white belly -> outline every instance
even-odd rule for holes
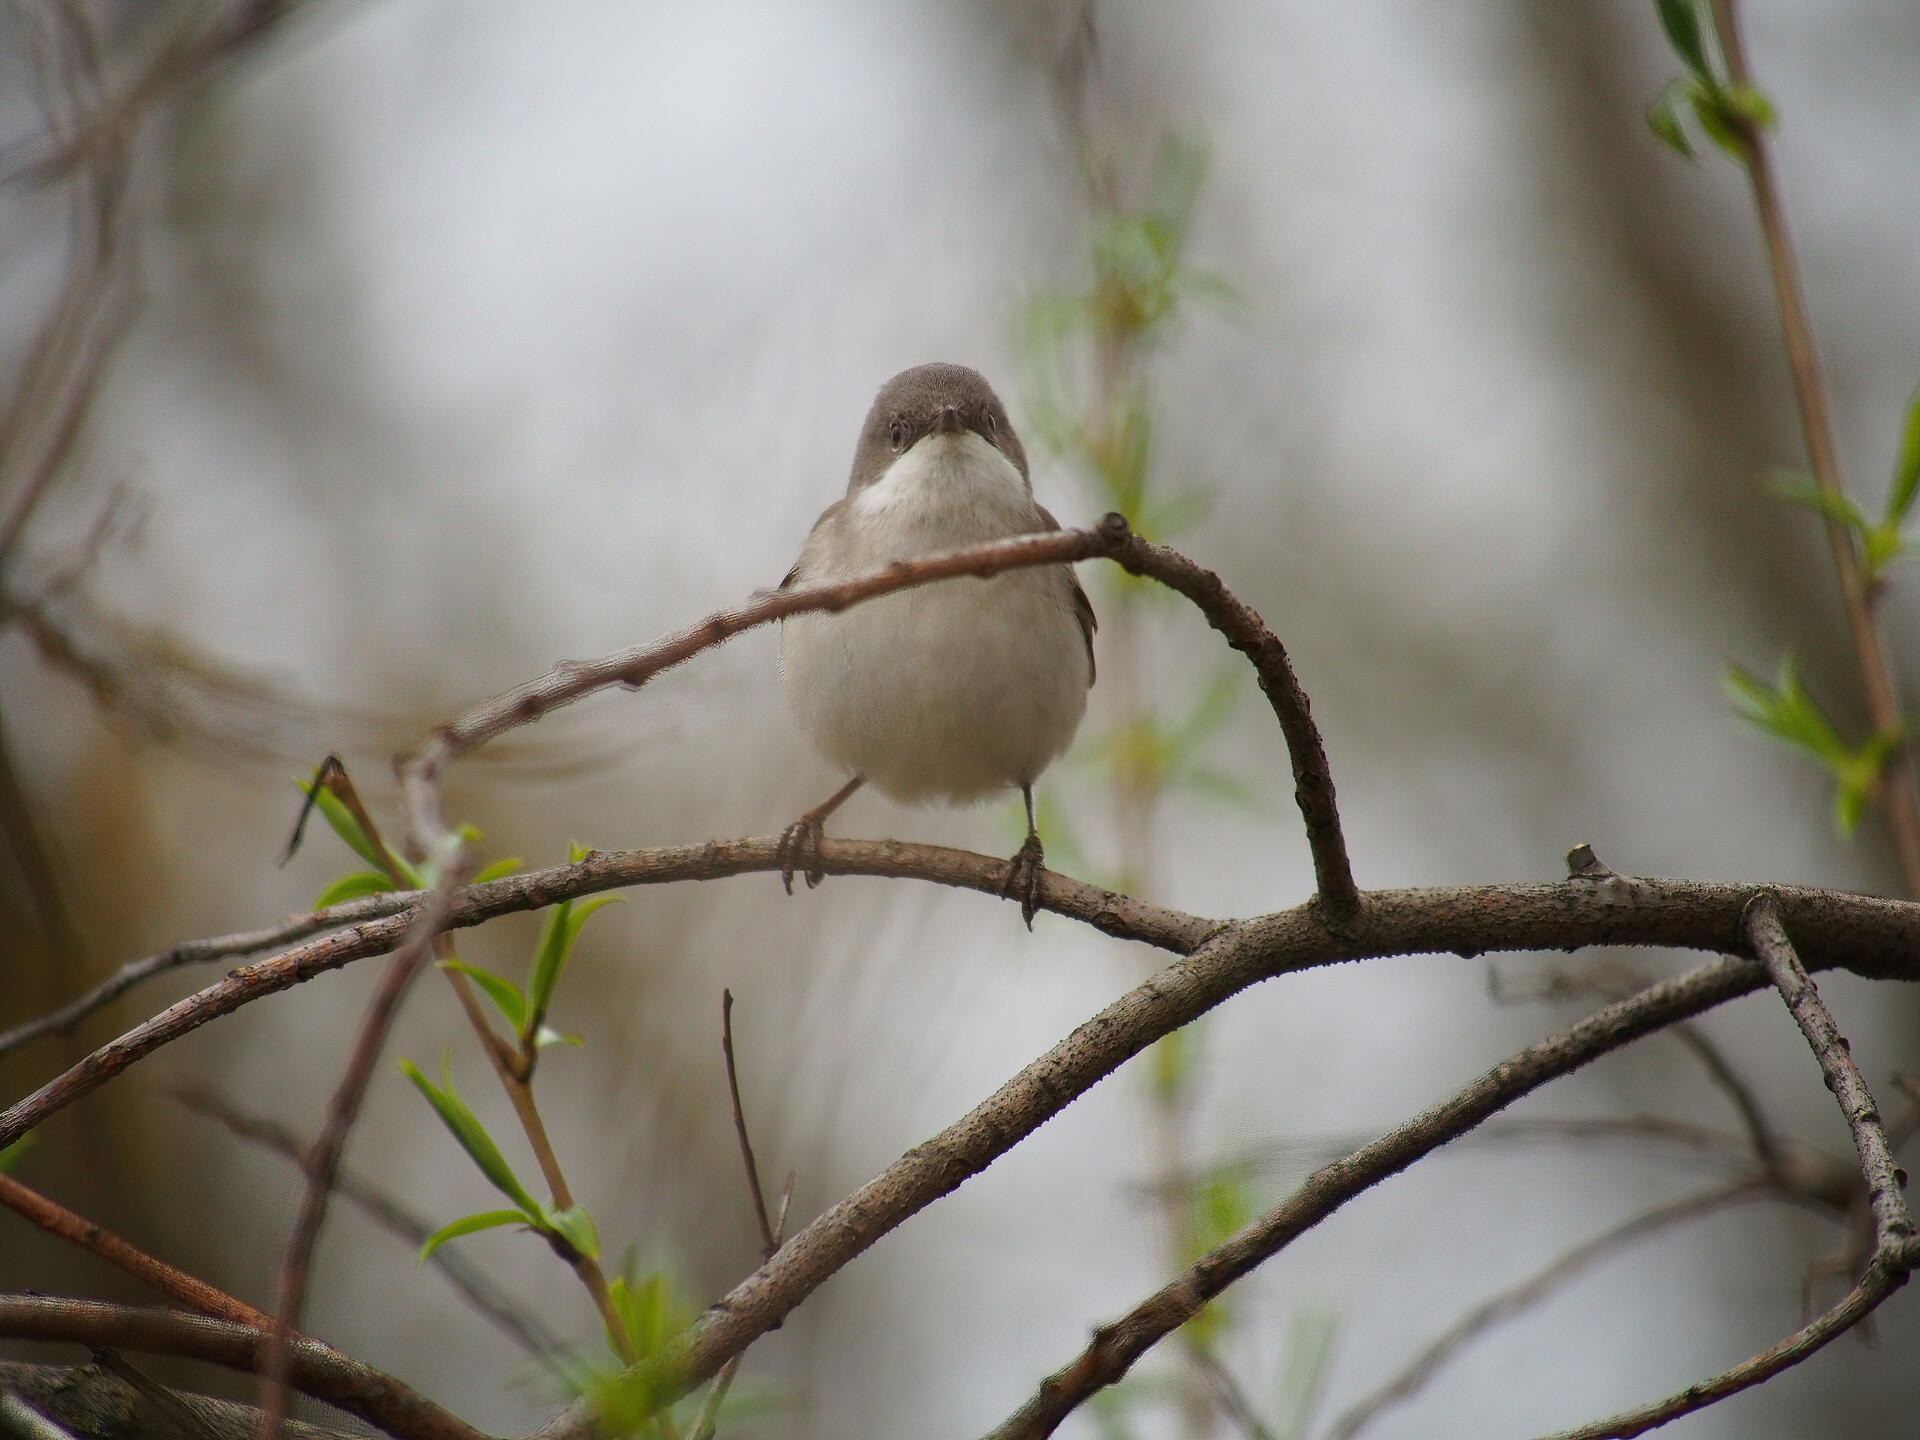
[[[902,801],[971,801],[999,789],[1029,784],[1068,746],[1085,711],[1090,665],[1066,570],[1053,567],[1010,572],[987,580],[963,577],[867,601],[840,612],[793,617],[781,625],[782,683],[803,729],[830,761]],[[852,543],[810,542],[800,577],[809,580],[861,573],[898,559],[1027,532],[1035,526],[1032,504],[1018,473],[996,450],[970,435],[924,439],[884,478],[850,502]]]

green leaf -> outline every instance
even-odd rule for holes
[[[1695,74],[1707,76],[1709,72],[1696,0],[1655,0],[1662,27],[1675,51]]]
[[[582,1037],[561,1032],[549,1025],[543,1024],[538,1027],[533,1039],[534,1048],[541,1049],[556,1044],[563,1044],[577,1048],[583,1045]]]
[[[1648,107],[1645,117],[1650,130],[1656,138],[1680,155],[1689,159],[1698,158],[1679,116],[1679,102],[1690,87],[1690,82],[1676,79]]]
[[[600,1243],[596,1227],[589,1213],[582,1207],[576,1205],[567,1209],[556,1211],[549,1206],[543,1212],[550,1228],[563,1237],[576,1252],[591,1259],[598,1259],[600,1252]]]
[[[324,909],[336,904],[374,894],[392,891],[394,887],[389,877],[384,872],[368,870],[349,873],[337,879],[322,890],[313,902],[312,909]]]
[[[416,1263],[421,1265],[442,1245],[450,1240],[489,1229],[509,1225],[527,1225],[530,1217],[518,1210],[495,1210],[466,1216],[451,1222],[430,1236],[420,1249]]]
[[[1862,553],[1861,560],[1864,584],[1871,586],[1878,582],[1887,567],[1906,553],[1908,548],[1895,521],[1871,525],[1862,532]]]
[[[1691,86],[1687,93],[1697,120],[1705,132],[1724,152],[1744,166],[1749,162],[1749,137],[1744,114],[1733,105],[1728,92],[1714,82],[1701,82]]]
[[[1886,508],[1886,518],[1897,525],[1904,522],[1920,489],[1920,389],[1917,389],[1909,402],[1903,424],[1900,444]]]
[[[540,1207],[522,1185],[488,1133],[454,1089],[450,1076],[450,1057],[443,1051],[441,1072],[443,1084],[436,1086],[410,1061],[403,1059],[399,1062],[403,1072],[433,1107],[446,1127],[491,1184],[515,1203],[529,1218],[529,1223],[539,1227]]]
[[[524,863],[520,857],[501,859],[482,869],[472,877],[471,884],[479,884],[506,877],[518,869]]]
[[[1752,86],[1738,85],[1725,88],[1722,92],[1724,103],[1729,111],[1758,129],[1764,130],[1774,128],[1776,117],[1771,101],[1763,92]]]
[[[335,834],[351,849],[371,866],[384,872],[384,861],[378,850],[363,831],[343,801],[324,785],[317,786],[307,779],[297,779],[296,783],[304,795],[309,797]]]
[[[1791,747],[1802,751],[1836,773],[1853,755],[1852,747],[1841,737],[1801,684],[1792,655],[1784,656],[1772,687],[1738,666],[1730,667],[1724,678],[1725,689],[1742,718]]]
[[[584,923],[592,914],[609,905],[622,902],[623,896],[604,896],[583,902],[563,902],[548,911],[527,987],[528,1009],[521,1031],[523,1036],[537,1030],[545,1016]]]
[[[1768,488],[1776,497],[1847,525],[1857,531],[1864,532],[1870,524],[1865,515],[1844,492],[1824,488],[1805,475],[1794,472],[1775,472],[1767,477]]]
[[[488,996],[516,1034],[520,1032],[525,1023],[526,1014],[525,1001],[518,987],[506,979],[491,972],[455,959],[438,961],[440,968],[456,972],[468,977]]]

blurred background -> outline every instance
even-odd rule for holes
[[[1768,671],[1788,648],[1843,728],[1860,725],[1834,585],[1816,521],[1768,496],[1762,476],[1803,462],[1745,178],[1715,152],[1689,166],[1649,136],[1642,112],[1679,68],[1644,0],[1036,5],[861,0],[685,6],[372,0],[263,6],[204,67],[168,75],[116,160],[61,166],[60,136],[220,7],[23,0],[0,18],[0,135],[16,177],[0,197],[0,365],[10,396],[45,372],[47,328],[81,337],[8,431],[0,515],[34,487],[31,519],[0,553],[0,1026],[41,1013],[132,956],[299,912],[352,859],[324,832],[276,869],[299,798],[290,780],[336,749],[397,832],[387,760],[435,722],[564,658],[636,644],[780,579],[817,512],[842,492],[855,429],[879,382],[909,363],[954,359],[992,377],[1028,442],[1037,495],[1070,525],[1120,506],[1228,579],[1288,643],[1327,738],[1359,881],[1365,887],[1554,879],[1577,841],[1622,872],[1898,890],[1879,826],[1837,838],[1822,773],[1738,726],[1720,689],[1729,662]],[[733,1433],[794,1439],[979,1434],[1213,1233],[1592,1005],[1593,956],[1372,962],[1262,986],[1124,1072],[835,1278],[747,1359]],[[540,1072],[554,1142],[605,1238],[704,1303],[758,1263],[719,1060],[719,995],[731,986],[749,1123],[767,1175],[795,1170],[801,1223],[966,1109],[1162,958],[971,893],[843,877],[792,897],[758,877],[637,892],[589,926],[554,1017],[586,1042]],[[1740,1135],[1695,1055],[1663,1036],[1518,1107],[1533,1129],[1454,1147],[1354,1203],[1237,1289],[1204,1328],[1063,1434],[1152,1437],[1238,1434],[1222,1373],[1276,1435],[1321,1436],[1469,1307],[1611,1225],[1725,1179],[1726,1156],[1636,1136],[1577,1140],[1560,1121],[1653,1115]],[[1252,684],[1189,611],[1085,569],[1103,624],[1100,686],[1080,742],[1043,785],[1050,860],[1064,870],[1215,917],[1295,905],[1312,883],[1281,742]],[[1903,0],[1743,5],[1854,487],[1877,506],[1920,364],[1920,13]],[[379,969],[362,964],[207,1026],[45,1127],[20,1176],[242,1298],[266,1306],[298,1192],[293,1167],[171,1099],[186,1084],[311,1136]],[[1538,1433],[1654,1398],[1764,1348],[1799,1324],[1802,1269],[1846,1242],[1832,1214],[1759,1203],[1614,1253],[1472,1345],[1370,1435]],[[599,695],[458,768],[448,798],[493,859],[771,834],[838,782],[787,721],[762,631],[644,689]],[[498,1433],[524,1432],[554,1409],[555,1383],[388,1234],[339,1204],[320,1247],[308,1327]],[[1675,1429],[1701,1438],[1911,1434],[1920,1312],[1902,1296],[1857,1340]],[[435,1225],[492,1198],[419,1097],[383,1064],[348,1164]],[[1847,1133],[1782,1007],[1757,997],[1703,1021],[1782,1133],[1846,1159]],[[570,1344],[597,1344],[592,1310],[540,1243],[504,1230],[455,1244]],[[391,1048],[428,1066],[447,1045],[463,1090],[517,1158],[509,1117],[443,985],[415,992]],[[1018,805],[913,812],[863,793],[834,829],[1011,853]],[[1916,1008],[1889,985],[1822,981],[1873,1085],[1916,1063]],[[0,1062],[10,1098],[214,974],[188,969]],[[0,1286],[146,1300],[128,1281],[0,1216]],[[464,958],[518,975],[538,925],[520,916],[462,938]],[[1885,614],[1896,669],[1920,674],[1916,579],[1897,574]],[[169,1380],[246,1396],[233,1377],[156,1365]],[[1597,956],[1659,975],[1696,957]]]

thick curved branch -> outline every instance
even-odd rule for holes
[[[1360,902],[1338,816],[1334,787],[1322,739],[1285,649],[1254,610],[1238,599],[1216,574],[1168,548],[1151,544],[1130,533],[1111,553],[1111,558],[1131,573],[1155,579],[1190,600],[1232,647],[1248,658],[1271,705],[1287,745],[1296,785],[1295,799],[1304,818],[1320,902],[1336,928],[1354,914]]]
[[[44,1296],[0,1295],[0,1339],[71,1343],[196,1359],[234,1370],[258,1373],[263,1363],[267,1336],[257,1329],[176,1311],[138,1308]],[[489,1440],[486,1436],[398,1380],[309,1338],[300,1337],[291,1349],[291,1384],[299,1391],[363,1419],[401,1440]]]
[[[1753,960],[1724,957],[1601,1010],[1562,1033],[1520,1051],[1453,1096],[1371,1144],[1319,1170],[1281,1204],[1207,1254],[1116,1322],[1100,1327],[1081,1356],[1046,1379],[1031,1400],[992,1433],[989,1440],[1031,1440],[1048,1435],[1082,1402],[1123,1376],[1140,1356],[1199,1312],[1206,1303],[1360,1193],[1405,1168],[1535,1089],[1651,1032],[1763,986],[1765,969]]]
[[[10,1143],[58,1110],[91,1092],[155,1049],[251,1002],[362,958],[388,953],[405,939],[423,892],[371,897],[393,913],[331,931],[231,973],[99,1048],[46,1086],[0,1114],[0,1146]],[[597,852],[575,864],[529,872],[465,889],[457,894],[446,918],[447,929],[467,928],[504,914],[540,909],[566,899],[634,885],[713,879],[756,872],[778,872],[777,837],[765,837],[632,852]],[[1104,933],[1182,953],[1219,926],[1215,922],[1132,899],[1050,872],[1041,873],[1040,906],[1084,922]],[[823,844],[822,862],[832,874],[922,879],[998,897],[1006,861],[938,846],[830,839]],[[333,917],[349,905],[318,913]]]

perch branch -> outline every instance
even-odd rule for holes
[[[0,1295],[0,1339],[70,1343],[197,1359],[233,1370],[258,1373],[264,1365],[266,1333],[255,1328],[169,1310],[127,1307],[99,1302],[31,1295]],[[398,1380],[302,1335],[291,1346],[290,1384],[301,1392],[365,1420],[400,1440],[490,1440],[486,1436]]]

